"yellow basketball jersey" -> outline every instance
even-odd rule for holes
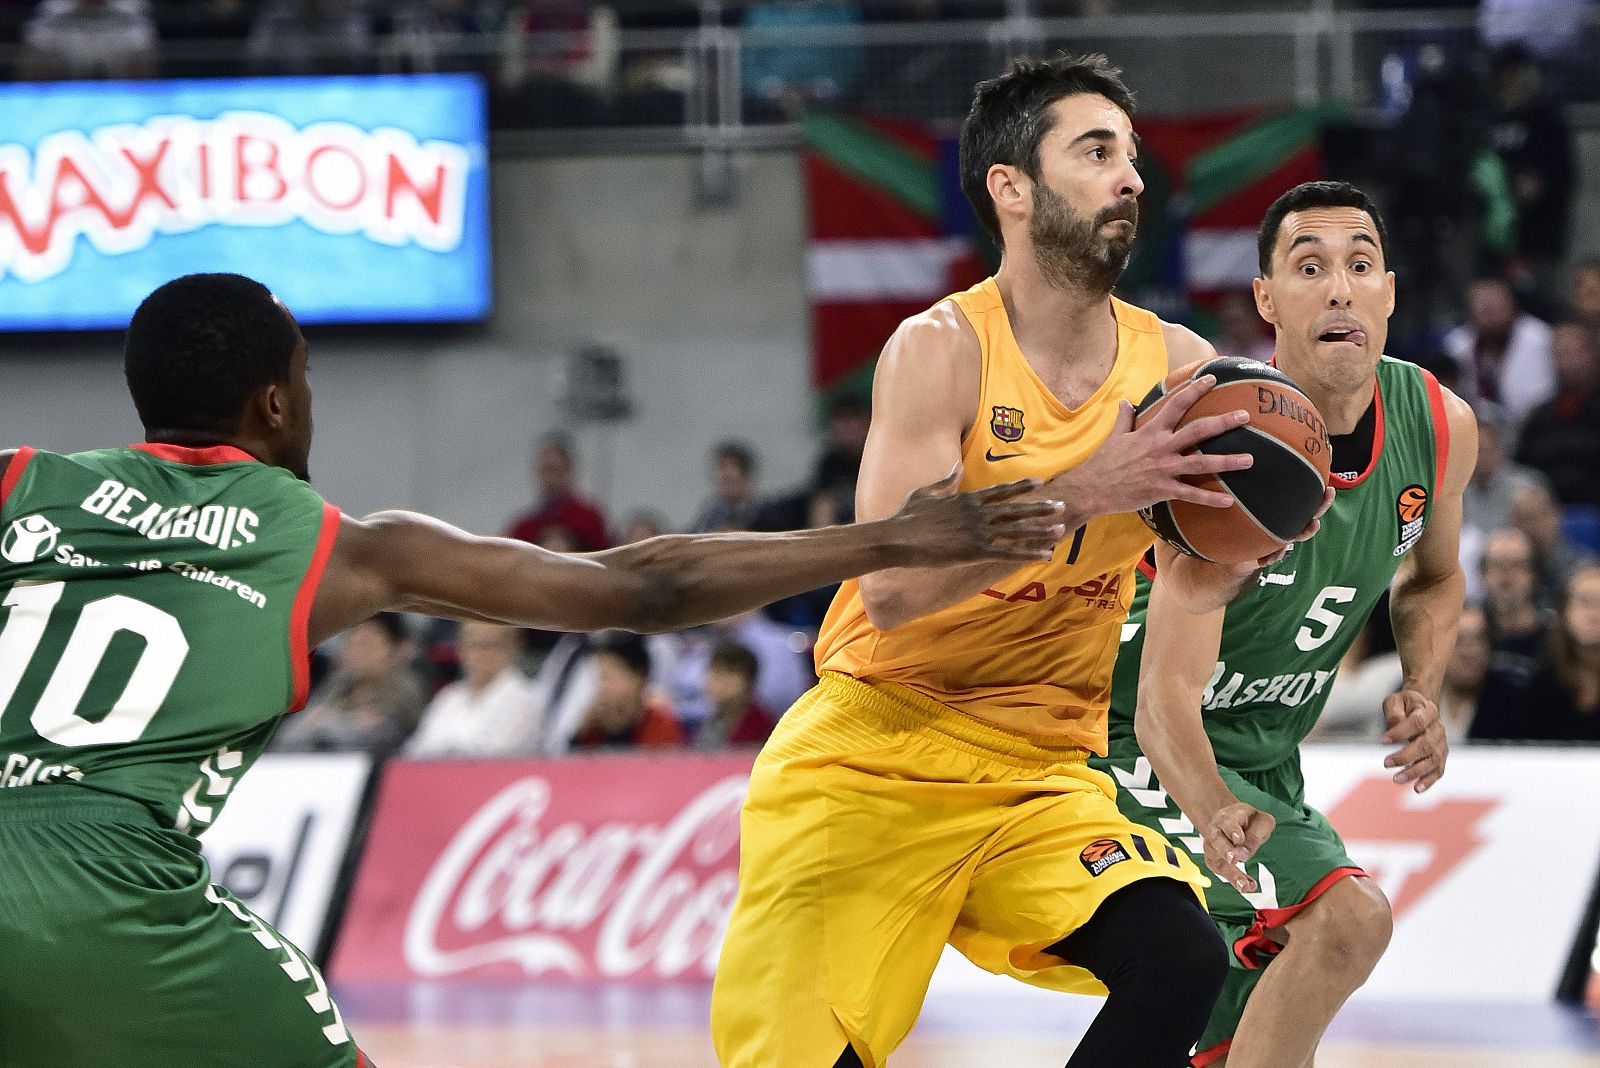
[[[1026,565],[978,595],[883,634],[869,622],[856,581],[843,585],[824,620],[816,650],[817,669],[907,687],[954,709],[1017,734],[1066,741],[1103,754],[1113,664],[1133,589],[1133,570],[1153,538],[1137,514],[1099,516],[1063,540],[1050,562]],[[963,491],[1028,477],[1050,478],[1085,461],[1109,435],[1121,400],[1137,404],[1169,371],[1161,323],[1155,315],[1112,298],[1117,327],[1117,355],[1105,383],[1078,408],[1069,408],[1051,393],[1026,361],[1014,337],[996,282],[991,278],[951,298],[975,330],[982,349],[978,415],[963,442]]]

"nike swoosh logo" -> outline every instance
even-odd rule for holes
[[[1024,455],[1020,453],[1012,454],[1004,454],[996,455],[992,449],[986,450],[986,460],[992,462]]]

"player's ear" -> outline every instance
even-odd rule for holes
[[[287,387],[278,383],[268,383],[254,394],[251,402],[265,425],[274,430],[281,429],[288,418],[290,409]]]
[[[1394,271],[1387,271],[1385,275],[1386,291],[1386,316],[1392,316],[1395,308],[1396,296],[1396,277]]]
[[[993,164],[985,176],[987,189],[994,203],[997,215],[1009,214],[1020,218],[1025,212],[1031,190],[1030,180],[1016,167],[1005,164]]]
[[[1269,281],[1261,277],[1257,277],[1252,280],[1252,288],[1256,306],[1258,313],[1263,320],[1275,327],[1279,325],[1275,310]]]

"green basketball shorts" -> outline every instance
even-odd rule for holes
[[[320,974],[306,955],[210,879],[195,839],[159,826],[147,808],[135,801],[62,784],[0,790],[0,853],[6,872],[0,883],[0,1059],[5,1068],[174,1068],[361,1068],[366,1063],[334,1005]]]

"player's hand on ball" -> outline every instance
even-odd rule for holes
[[[992,559],[1049,561],[1066,530],[1063,518],[1065,507],[1061,501],[1035,498],[1044,483],[1037,479],[1027,479],[962,493],[955,492],[963,471],[959,461],[946,478],[911,492],[895,517],[902,528],[901,541],[921,551],[920,564],[940,564]]]
[[[1401,744],[1401,748],[1384,759],[1385,767],[1400,769],[1392,780],[1398,784],[1413,783],[1417,794],[1426,791],[1443,775],[1449,751],[1448,740],[1435,703],[1414,690],[1404,689],[1388,697],[1383,704],[1384,715],[1389,727],[1383,738],[1384,744]]]
[[[1256,882],[1244,872],[1243,866],[1269,837],[1275,827],[1275,817],[1243,802],[1236,801],[1217,810],[1203,830],[1206,865],[1218,876],[1224,879],[1242,893],[1252,893],[1258,889]]]

